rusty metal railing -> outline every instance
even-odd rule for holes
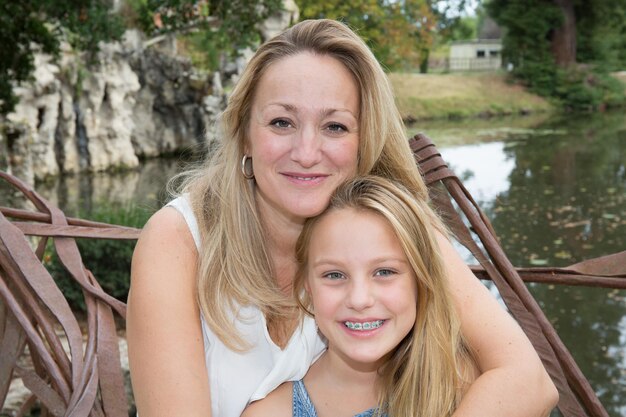
[[[18,410],[18,415],[25,415],[37,400],[43,411],[42,415],[63,416],[129,416],[120,361],[118,342],[113,312],[125,317],[126,305],[104,292],[93,275],[83,264],[74,238],[137,239],[140,230],[69,218],[20,180],[0,171],[0,178],[19,190],[36,208],[37,212],[0,207],[0,351],[0,404],[4,404],[12,378],[19,377],[32,394]],[[60,261],[83,291],[87,313],[86,324],[82,329],[63,294],[41,261],[49,238],[53,238],[54,245]],[[33,250],[26,235],[41,237]],[[23,366],[18,359],[25,354],[32,366]]]

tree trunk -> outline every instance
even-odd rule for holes
[[[428,72],[429,63],[429,59],[430,49],[424,48],[423,48],[421,52],[420,59],[420,66],[419,64],[420,73],[425,74]]]
[[[574,4],[573,0],[553,0],[554,4],[562,11],[563,17],[562,26],[554,30],[551,35],[551,48],[553,56],[557,65],[561,67],[567,67],[576,63],[576,18],[574,10]]]

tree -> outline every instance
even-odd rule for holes
[[[517,0],[491,0],[485,5],[489,13],[506,30],[503,42],[504,51],[503,57],[514,66],[513,74],[537,93],[557,98],[569,108],[586,109],[625,102],[624,92],[618,81],[606,75],[609,70],[621,69],[626,63],[626,42],[624,38],[626,31],[626,4],[620,0]],[[576,65],[582,58],[593,66]]]
[[[562,67],[567,67],[576,63],[576,17],[573,0],[553,0],[554,4],[558,7],[561,15],[561,24],[553,29],[550,34],[551,46],[551,51],[557,66]]]
[[[448,13],[452,10],[463,9],[465,0],[443,2],[431,0],[357,0],[348,2],[337,0],[297,0],[302,19],[313,18],[327,18],[341,20],[356,30],[367,42],[380,62],[389,69],[403,69],[421,67],[425,73],[428,63],[428,57],[437,33],[447,28],[458,21],[459,15],[454,16]]]
[[[13,92],[14,86],[29,79],[34,69],[34,52],[41,52],[58,56],[61,38],[79,50],[87,51],[94,57],[99,42],[119,39],[127,26],[137,26],[150,35],[158,35],[191,27],[203,29],[206,35],[205,44],[221,50],[232,51],[257,43],[260,37],[256,25],[281,8],[282,0],[127,0],[123,6],[125,19],[111,9],[113,0],[0,0],[0,82],[0,116],[13,110],[17,100]]]
[[[34,61],[33,54],[38,51],[54,55],[58,54],[61,36],[77,47],[84,50],[96,50],[99,41],[119,38],[122,33],[122,23],[120,18],[110,13],[108,3],[104,0],[0,0],[0,53],[0,114],[6,114],[13,109],[17,101],[13,91],[13,85],[27,80],[34,69]]]
[[[282,9],[282,0],[132,0],[134,9],[138,11],[139,19],[142,24],[142,29],[147,33],[162,33],[198,29],[202,30],[207,33],[206,40],[217,48],[234,53],[240,49],[253,45],[261,40],[257,25]]]

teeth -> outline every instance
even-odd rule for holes
[[[314,179],[314,177],[295,177],[296,179],[301,180],[308,181]]]
[[[384,320],[375,320],[377,321],[369,322],[361,322],[363,323],[346,321],[345,326],[352,330],[363,331],[372,330],[380,327],[384,322]]]

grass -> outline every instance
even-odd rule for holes
[[[473,117],[501,115],[524,114],[540,112],[546,112],[554,110],[553,106],[544,99],[528,92],[522,87],[518,85],[507,83],[505,74],[491,72],[489,73],[429,74],[397,73],[390,73],[389,77],[393,86],[399,108],[404,119],[408,122],[420,120],[441,118],[454,119]]]

